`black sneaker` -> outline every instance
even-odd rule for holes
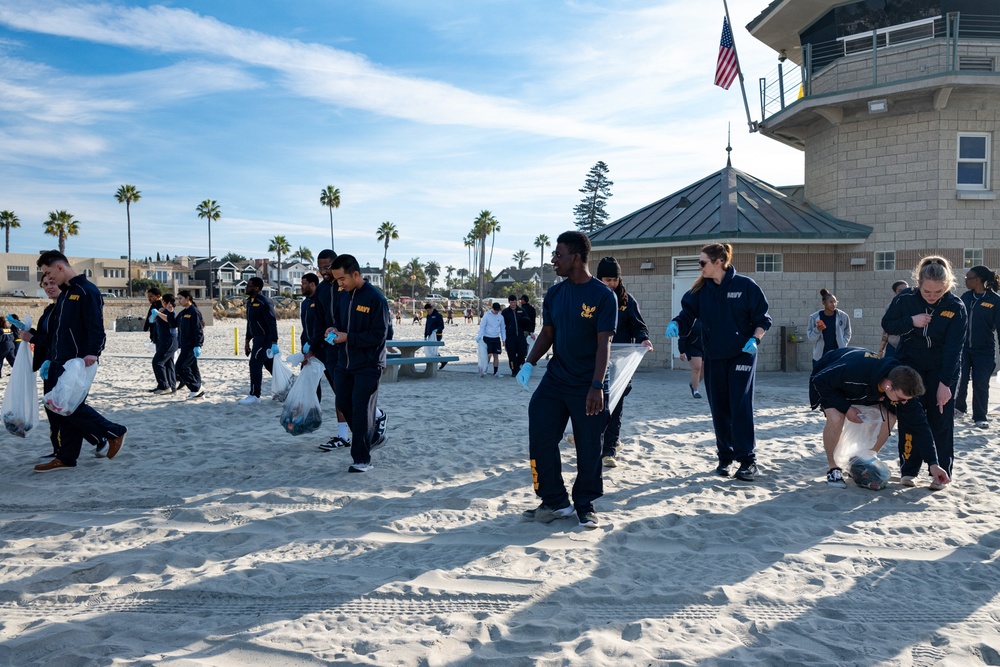
[[[386,412],[382,409],[382,415],[376,418],[376,432],[379,437],[384,437],[387,430],[387,416]]]
[[[598,528],[598,521],[596,513],[592,510],[581,513],[578,513],[579,525],[584,528],[592,530]]]
[[[759,471],[755,463],[746,463],[740,465],[739,469],[735,473],[734,477],[742,481],[750,482],[754,481]]]
[[[376,437],[370,446],[370,451],[373,451],[383,446],[388,441],[384,433],[376,433]]]
[[[534,509],[528,510],[522,513],[522,518],[527,521],[534,521],[547,524],[557,519],[569,518],[575,511],[573,506],[567,501],[563,507],[556,508],[548,506],[543,503]]]
[[[720,462],[715,470],[718,475],[725,477],[729,477],[732,464],[731,462]]]
[[[341,448],[349,448],[351,443],[347,440],[338,436],[335,436],[325,443],[318,446],[321,451],[329,451]]]

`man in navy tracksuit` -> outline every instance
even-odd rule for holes
[[[846,420],[860,424],[858,412],[853,406],[879,406],[883,414],[883,427],[872,449],[879,452],[889,436],[897,417],[899,422],[900,466],[902,470],[913,459],[918,467],[921,461],[926,462],[938,483],[946,484],[950,481],[947,472],[939,466],[931,432],[923,407],[918,399],[926,390],[918,372],[892,357],[881,358],[876,354],[864,349],[847,347],[831,351],[818,360],[810,379],[810,405],[812,409],[821,408],[827,418],[823,436],[828,466],[827,483],[842,488],[846,486],[841,470],[834,461],[834,453]]]
[[[590,250],[590,239],[580,231],[563,232],[557,239],[552,261],[556,274],[566,279],[548,290],[543,305],[543,327],[516,380],[526,389],[534,366],[551,347],[554,353],[529,403],[529,453],[535,493],[541,500],[541,505],[522,514],[525,520],[547,523],[576,514],[581,528],[597,529],[598,521],[593,502],[603,495],[601,455],[604,433],[609,418],[607,377],[611,345],[617,324],[618,308],[615,294],[590,274],[587,262]],[[568,421],[572,423],[577,461],[577,476],[572,489],[572,506],[563,480],[559,447]]]
[[[162,307],[161,296],[161,292],[158,288],[152,287],[146,291],[146,297],[149,304],[143,324],[143,331],[148,332],[152,344],[158,348],[158,337],[157,339],[158,328],[156,325],[155,315]],[[154,374],[154,378],[157,382],[157,386],[146,391],[150,392],[154,392],[162,388],[157,369],[158,363],[154,352],[154,358],[152,362],[152,366]]]
[[[508,307],[501,312],[505,327],[505,344],[512,376],[517,374],[525,361],[527,350],[527,345],[523,330],[525,316],[524,311],[520,308],[516,295],[511,294],[508,298]]]
[[[178,348],[177,326],[174,314],[175,299],[171,293],[163,296],[151,307],[150,318],[156,341],[156,351],[153,358],[152,364],[158,387],[152,392],[156,394],[175,393],[178,388],[174,356]]]
[[[341,254],[332,262],[331,271],[341,290],[334,307],[334,323],[327,333],[327,340],[338,344],[338,365],[335,375],[337,408],[345,417],[352,433],[351,452],[353,462],[348,472],[361,473],[371,471],[371,450],[384,444],[385,434],[378,429],[377,404],[380,377],[386,361],[386,343],[389,324],[389,310],[385,297],[362,277],[357,260],[351,255]]]
[[[962,369],[955,406],[956,411],[967,412],[968,387],[970,378],[972,382],[972,418],[977,427],[984,429],[989,427],[987,416],[989,397],[989,383],[996,366],[997,330],[1000,326],[1000,296],[997,292],[1000,276],[985,266],[973,266],[966,274],[965,280],[968,291],[962,294],[961,298],[966,307],[969,317],[966,339],[962,355]]]
[[[62,252],[52,250],[41,254],[37,262],[44,275],[52,278],[62,289],[50,316],[47,326],[49,333],[47,344],[48,359],[41,365],[40,374],[44,380],[43,386],[46,394],[54,388],[63,372],[65,363],[73,358],[82,358],[86,367],[98,363],[105,341],[103,318],[103,300],[98,289],[82,275],[77,275]],[[51,428],[57,432],[55,457],[51,461],[34,466],[38,473],[76,466],[84,437],[89,434],[108,439],[107,458],[113,459],[120,450],[127,430],[125,426],[113,423],[103,417],[84,401],[72,414],[66,416],[47,410]],[[22,340],[30,341],[32,334],[23,331]]]
[[[444,319],[440,312],[429,303],[425,303],[424,308],[425,316],[424,339],[429,338],[432,334],[435,335],[437,341],[442,341],[444,329]],[[440,362],[440,368],[443,369],[448,362]]]
[[[703,246],[700,258],[701,276],[682,300],[681,311],[668,326],[666,336],[670,338],[688,334],[696,320],[701,320],[704,345],[705,390],[711,409],[716,438],[719,463],[715,472],[727,477],[733,461],[739,462],[740,466],[734,476],[743,481],[753,481],[757,474],[753,412],[753,405],[757,347],[771,324],[767,301],[762,291],[752,279],[738,274],[731,264],[732,246],[727,243],[714,243]]]
[[[261,278],[254,276],[249,279],[245,291],[247,298],[245,303],[246,307],[247,326],[245,345],[245,354],[250,357],[249,365],[250,373],[250,390],[248,396],[237,402],[246,405],[259,403],[263,378],[263,370],[265,366],[270,374],[273,368],[272,356],[279,354],[276,316],[272,302],[262,294],[263,282]]]
[[[178,327],[178,346],[180,351],[176,363],[176,372],[179,379],[189,390],[188,398],[198,398],[204,395],[201,376],[197,360],[201,352],[201,348],[204,344],[204,324],[203,317],[189,290],[180,290],[177,295],[177,300],[183,309],[179,315],[175,315]]]

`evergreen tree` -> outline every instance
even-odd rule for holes
[[[607,176],[610,168],[602,161],[598,161],[588,173],[583,187],[578,190],[585,195],[581,202],[574,209],[575,222],[580,231],[587,233],[593,233],[606,225],[609,215],[605,209],[606,200],[612,196],[610,189],[613,183]]]

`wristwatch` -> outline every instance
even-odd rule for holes
[[[593,381],[591,384],[592,388],[597,389],[603,389],[603,383],[601,382]]]

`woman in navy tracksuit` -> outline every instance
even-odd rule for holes
[[[189,290],[180,290],[177,295],[177,301],[183,309],[176,317],[178,332],[178,344],[180,352],[175,365],[177,377],[189,390],[188,398],[198,398],[204,395],[200,373],[197,361],[204,343],[204,327],[203,318]]]
[[[715,472],[726,477],[734,460],[741,464],[734,477],[743,481],[753,481],[757,474],[753,413],[753,402],[757,346],[771,325],[767,301],[761,289],[753,280],[737,273],[731,264],[732,246],[727,243],[713,243],[703,247],[700,258],[701,275],[681,301],[681,311],[667,327],[666,336],[670,338],[688,334],[696,320],[701,320],[704,348],[705,388],[711,411],[716,437],[719,462]]]
[[[971,376],[973,390],[972,417],[977,427],[985,429],[989,427],[987,417],[990,379],[995,369],[995,354],[997,347],[996,331],[1000,324],[1000,296],[997,292],[1000,275],[985,266],[974,266],[967,272],[965,280],[968,290],[961,298],[966,307],[969,319],[967,335],[962,357],[962,369],[955,409],[964,413],[967,409],[968,382]]]
[[[904,291],[894,298],[882,319],[882,327],[888,334],[901,336],[898,360],[920,372],[927,392],[920,398],[932,431],[939,464],[953,480],[954,436],[954,392],[960,375],[961,355],[966,332],[967,314],[965,306],[959,298],[950,292],[955,283],[950,264],[942,257],[931,256],[921,260],[915,272],[917,288]],[[907,443],[900,441],[900,483],[914,487],[914,479],[919,473],[922,461],[907,450]],[[933,491],[944,487],[935,480],[930,486]]]
[[[611,342],[622,344],[643,344],[650,350],[654,349],[649,339],[648,329],[644,321],[635,298],[627,292],[621,273],[620,265],[615,257],[605,257],[599,263],[596,276],[616,294],[618,306],[617,328]],[[621,398],[611,413],[608,424],[605,428],[602,453],[602,462],[605,467],[617,467],[616,455],[619,448],[619,438],[621,427],[624,397],[630,394],[632,386],[630,381]]]

